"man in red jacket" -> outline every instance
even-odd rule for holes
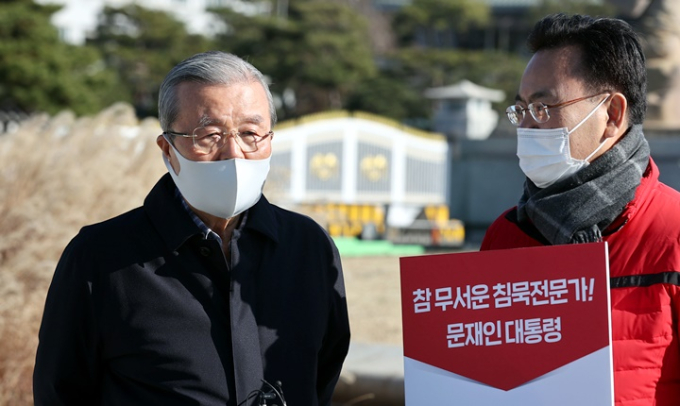
[[[658,168],[650,157],[648,144],[642,130],[646,107],[646,82],[645,59],[638,38],[629,25],[617,19],[559,15],[549,15],[537,23],[527,41],[533,55],[522,77],[515,104],[507,109],[508,119],[517,126],[519,164],[526,176],[523,194],[517,206],[502,214],[488,229],[481,250],[607,241],[610,251],[611,294],[615,397],[616,406],[680,406],[680,344],[679,340],[680,282],[680,194],[658,181]]]

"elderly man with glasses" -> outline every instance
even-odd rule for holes
[[[328,406],[349,346],[349,324],[339,255],[330,237],[312,219],[275,207],[261,193],[268,171],[276,113],[271,94],[260,71],[240,58],[217,51],[195,55],[173,68],[159,88],[159,118],[163,133],[156,138],[169,173],[162,177],[139,208],[102,223],[83,228],[65,250],[58,265],[46,301],[34,374],[35,405],[178,405],[229,406],[279,404]]]
[[[646,82],[645,59],[637,36],[626,22],[614,19],[557,14],[548,16],[537,23],[527,41],[533,55],[523,74],[515,104],[507,109],[508,119],[517,126],[519,164],[526,177],[523,194],[517,205],[500,216],[488,229],[481,250],[606,241],[609,246],[615,401],[618,406],[669,406],[680,403],[680,193],[659,182],[659,170],[652,159],[642,128],[646,107]]]

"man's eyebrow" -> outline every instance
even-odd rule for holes
[[[255,124],[261,124],[265,121],[264,117],[258,114],[254,114],[256,115],[247,116],[243,119],[243,123],[244,122]]]
[[[219,125],[223,125],[224,121],[220,119],[211,117],[206,114],[200,118],[199,122],[199,126],[204,126],[216,124]],[[252,124],[259,125],[265,122],[265,118],[258,114],[253,114],[255,115],[250,115],[243,118],[240,122],[243,123],[248,123]]]
[[[528,101],[529,103],[537,99],[538,99],[553,95],[551,93],[545,90],[540,90],[536,92],[535,92],[529,96]],[[518,93],[515,97],[515,102],[525,102],[525,101]]]
[[[211,117],[206,114],[205,114],[200,118],[199,122],[199,126],[204,126],[212,124],[221,124],[220,120]]]

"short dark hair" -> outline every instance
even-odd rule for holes
[[[534,54],[541,50],[575,46],[581,48],[583,80],[595,91],[614,90],[620,92],[628,99],[630,124],[643,124],[646,112],[647,77],[644,56],[639,38],[630,25],[622,20],[611,18],[597,18],[581,15],[570,16],[560,13],[546,16],[535,25],[527,40],[528,49]]]

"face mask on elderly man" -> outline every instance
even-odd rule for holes
[[[569,136],[592,116],[597,110],[609,97],[603,100],[580,122],[571,130],[566,127],[547,129],[526,128],[518,127],[517,132],[518,140],[517,155],[520,161],[520,167],[527,177],[539,188],[545,188],[572,175],[589,164],[588,160],[600,150],[605,141],[601,142],[593,152],[583,160],[576,159],[571,156]]]
[[[232,218],[248,209],[257,203],[262,195],[262,191],[270,166],[271,156],[261,160],[236,158],[217,161],[192,161],[185,158],[168,140],[176,155],[180,166],[178,174],[173,169],[167,157],[163,154],[165,165],[182,195],[190,205],[199,210],[220,218]]]

